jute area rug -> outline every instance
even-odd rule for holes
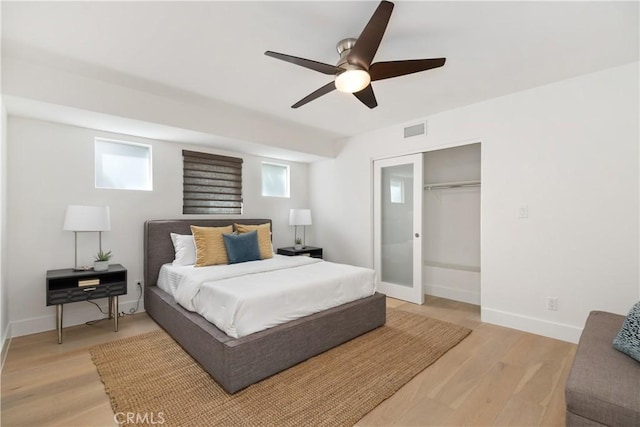
[[[162,330],[120,340],[93,347],[90,352],[110,398],[113,410],[121,423],[129,413],[129,420],[143,424],[176,426],[351,426],[471,333],[467,328],[423,316],[388,308],[386,325],[251,386],[233,395],[228,394],[176,343]]]

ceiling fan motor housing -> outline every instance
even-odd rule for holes
[[[352,49],[355,45],[358,39],[352,38],[347,38],[340,41],[336,44],[336,49],[340,57],[336,65],[339,67],[345,68],[344,65],[347,64],[347,58]]]

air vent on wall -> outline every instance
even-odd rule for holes
[[[417,124],[405,127],[404,130],[404,139],[422,135],[426,135],[426,122],[422,122]]]

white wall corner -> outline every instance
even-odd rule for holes
[[[4,370],[3,369],[7,354],[10,347],[11,339],[11,326],[8,322],[4,331],[2,331],[1,343],[0,360],[0,371]]]
[[[0,330],[1,335],[0,369],[1,371],[10,343],[11,331],[9,319],[9,311],[7,271],[6,251],[7,245],[7,195],[7,112],[4,103],[4,98],[0,96],[0,200]]]
[[[9,323],[8,323],[5,328],[2,332],[1,341],[2,339],[2,345],[4,346],[7,340],[8,341],[12,336],[11,324]],[[3,350],[4,352],[4,348],[3,346]]]
[[[483,307],[481,310],[481,318],[482,322],[490,323],[548,337],[574,343],[578,343],[580,336],[582,332],[582,328],[523,315]]]

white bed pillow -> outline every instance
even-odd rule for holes
[[[194,265],[196,261],[196,249],[193,237],[192,235],[181,235],[174,233],[170,233],[171,239],[172,240],[175,252],[175,258],[172,264],[175,266],[186,265]]]

